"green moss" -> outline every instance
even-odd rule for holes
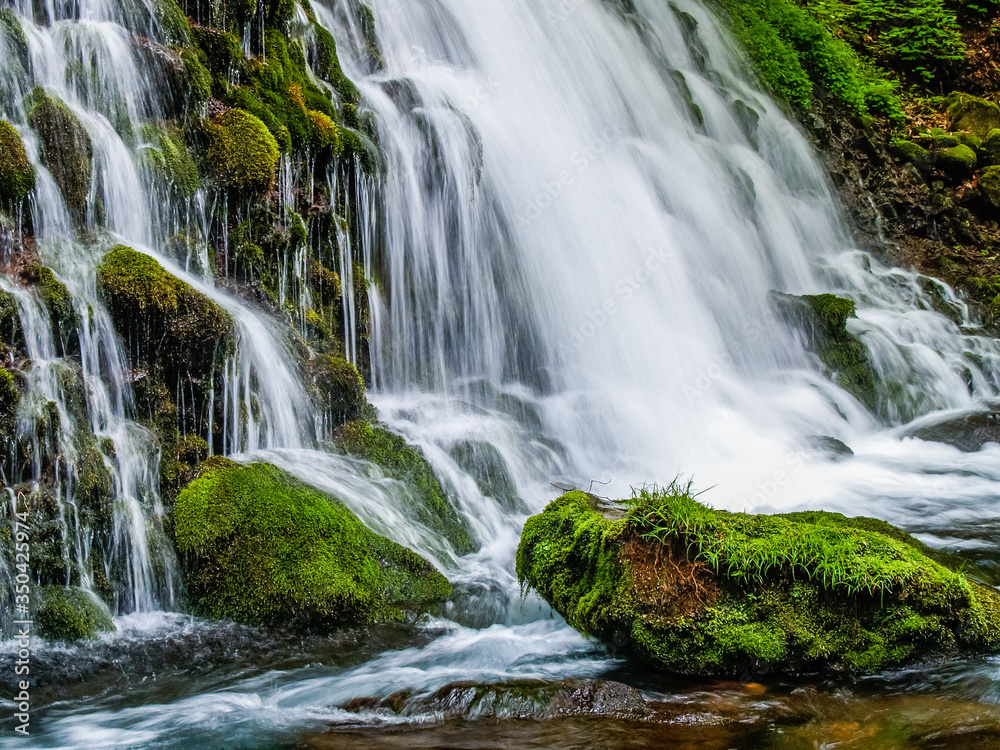
[[[674,485],[664,491],[640,491],[632,501],[627,519],[611,522],[592,509],[585,493],[567,493],[526,523],[517,556],[517,572],[522,584],[533,586],[575,628],[620,645],[627,644],[633,653],[657,666],[682,673],[715,674],[831,668],[867,672],[937,655],[1000,648],[1000,597],[926,557],[899,532],[872,519],[851,519],[823,513],[759,516],[714,511],[696,502],[687,488]]]
[[[483,494],[494,499],[509,512],[518,513],[527,513],[527,506],[518,494],[516,485],[505,460],[497,449],[488,442],[465,440],[456,444],[451,451],[451,456],[462,469],[472,477]]]
[[[193,43],[201,50],[203,62],[212,72],[214,80],[222,83],[235,70],[241,67],[244,59],[241,42],[234,34],[202,26],[191,27]]]
[[[66,204],[77,223],[83,223],[86,217],[88,196],[91,188],[93,150],[90,136],[79,120],[63,102],[40,87],[36,87],[28,95],[25,102],[29,125],[38,133],[41,146],[41,159],[61,191]]]
[[[23,29],[18,15],[9,7],[0,8],[0,32],[6,39],[9,48],[14,54],[15,59],[19,62],[22,70],[27,71],[29,66],[29,52]]]
[[[314,23],[313,27],[314,35],[314,41],[309,50],[309,62],[316,75],[331,84],[338,94],[342,102],[354,104],[359,101],[360,95],[356,87],[343,73],[336,50],[336,43],[332,35],[318,23]]]
[[[980,176],[979,181],[979,186],[980,192],[987,203],[995,209],[1000,208],[1000,166],[990,166],[985,169]]]
[[[20,395],[19,391],[16,386],[13,374],[0,366],[0,446],[9,447],[16,441],[16,418]]]
[[[983,142],[982,149],[982,161],[985,166],[1000,166],[1000,128],[993,128],[989,133]]]
[[[100,632],[112,631],[116,628],[106,609],[84,590],[77,588],[65,588],[54,586],[42,588],[40,595],[40,606],[33,619],[39,634],[48,639],[62,641],[72,641],[95,638]]]
[[[160,38],[166,44],[171,45],[186,46],[190,43],[191,27],[187,18],[175,0],[153,0],[153,12],[156,23],[160,31]]]
[[[987,138],[991,130],[1000,128],[1000,106],[993,102],[961,92],[953,92],[947,99],[950,126],[953,131],[964,131],[972,133],[983,139]]]
[[[975,169],[977,162],[976,152],[964,145],[958,145],[953,147],[935,150],[934,159],[936,166],[948,174],[956,178],[961,179],[969,177]]]
[[[98,268],[98,280],[118,331],[130,341],[129,350],[135,353],[144,365],[161,368],[173,378],[190,373],[201,379],[209,378],[216,362],[227,355],[232,344],[233,322],[231,317],[215,303],[165,270],[155,259],[119,244],[106,253]]]
[[[428,562],[409,550],[369,531],[350,511],[331,498],[303,484],[277,468],[264,464],[241,466],[223,460],[201,470],[199,478],[181,492],[174,511],[176,541],[185,559],[189,591],[200,614],[255,624],[277,623],[305,627],[360,625],[403,618],[400,607],[422,607],[451,595],[451,585]]]
[[[365,422],[355,421],[345,425],[337,431],[336,437],[339,446],[348,453],[365,459],[382,467],[388,475],[412,487],[417,495],[413,511],[418,521],[447,539],[458,554],[465,555],[475,551],[480,547],[473,539],[467,524],[445,494],[430,465],[419,449],[408,445],[403,438],[380,427],[375,427]]]
[[[70,335],[76,327],[77,318],[71,295],[65,285],[57,279],[51,269],[41,265],[33,264],[24,268],[20,275],[21,279],[34,287],[37,294],[48,310],[54,332],[57,338]]]
[[[235,108],[223,114],[214,123],[211,134],[211,141],[206,154],[206,164],[210,173],[221,186],[247,192],[266,192],[272,186],[275,176],[275,171],[280,155],[277,143],[263,122],[249,113]]]
[[[35,182],[35,172],[28,158],[22,141],[18,132],[10,123],[0,120],[0,205],[9,208],[19,206],[26,196],[33,190]]]
[[[913,164],[922,170],[926,171],[931,165],[931,155],[925,148],[911,141],[900,139],[893,139],[890,143],[890,151],[896,156],[904,161]]]
[[[171,129],[155,124],[146,124],[142,130],[142,137],[149,143],[142,153],[147,165],[157,173],[165,183],[183,197],[192,197],[197,190],[199,185],[199,174],[193,159],[187,149],[183,135],[179,130]]]
[[[876,411],[878,404],[878,392],[876,375],[864,344],[853,337],[847,329],[847,320],[856,316],[855,305],[852,301],[830,294],[795,296],[773,294],[772,297],[788,322],[801,330],[805,336],[807,346],[815,352],[825,366],[829,376],[871,410]]]
[[[183,49],[180,53],[184,85],[187,92],[195,102],[204,102],[212,97],[212,78],[211,74],[202,61],[200,56],[194,51],[189,49]]]
[[[308,363],[308,368],[319,403],[330,419],[330,425],[336,426],[362,418],[370,408],[367,402],[365,384],[357,370],[352,364],[342,357],[329,355],[319,355]]]

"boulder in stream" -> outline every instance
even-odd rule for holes
[[[418,611],[451,595],[451,585],[428,561],[406,548],[372,532],[344,505],[273,466],[261,463],[242,465],[216,457],[203,464],[199,477],[180,493],[174,511],[175,538],[183,560],[188,589],[196,611],[202,615],[254,625],[276,625],[318,629],[405,620],[407,611]]]
[[[590,496],[581,492],[568,492],[526,522],[517,556],[517,574],[523,585],[534,589],[572,625],[661,669],[702,676],[831,670],[864,673],[943,656],[1000,650],[1000,596],[926,557],[917,541],[883,521],[818,512],[766,516],[715,511],[695,501],[688,488],[674,484],[664,490],[643,490],[634,497],[625,518],[613,522],[597,512]]]

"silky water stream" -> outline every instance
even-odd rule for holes
[[[636,486],[689,476],[716,507],[762,511],[813,508],[876,516],[902,526],[930,545],[967,554],[990,576],[1000,529],[1000,445],[969,453],[909,436],[918,426],[988,409],[1000,386],[1000,342],[980,335],[963,302],[940,283],[883,264],[854,248],[835,199],[805,137],[755,85],[710,11],[698,1],[500,0],[371,0],[384,65],[373,65],[356,2],[313,0],[314,12],[338,41],[342,64],[376,118],[385,170],[378,183],[360,178],[356,210],[368,227],[362,247],[335,248],[385,282],[370,289],[372,402],[389,426],[423,449],[483,547],[465,558],[405,513],[407,488],[366,462],[322,451],[322,417],[313,413],[278,322],[228,293],[209,273],[206,228],[224,204],[201,191],[178,211],[163,210],[133,148],[110,123],[124,117],[135,129],[161,112],[157,85],[139,64],[129,37],[161,34],[146,4],[90,0],[42,5],[16,1],[31,53],[30,74],[8,54],[0,62],[1,101],[18,102],[36,84],[58,92],[91,134],[95,171],[86,223],[97,241],[80,240],[61,193],[39,162],[38,142],[19,103],[0,113],[21,131],[40,175],[33,206],[39,256],[69,288],[77,315],[87,417],[116,483],[116,541],[104,564],[129,573],[128,596],[115,603],[118,632],[78,647],[38,645],[33,736],[3,741],[12,748],[532,747],[909,748],[1000,746],[1000,660],[984,659],[851,681],[825,679],[698,683],[652,674],[575,632],[533,595],[521,597],[512,561],[523,521],[570,485],[620,499]],[[196,619],[174,612],[180,583],[172,553],[154,541],[162,511],[148,434],[133,421],[124,354],[95,288],[95,263],[115,240],[142,250],[224,307],[237,322],[237,349],[225,372],[226,451],[240,460],[267,460],[343,500],[367,525],[432,559],[457,586],[448,608],[416,625],[304,638]],[[835,292],[859,303],[850,329],[865,342],[884,382],[895,384],[875,417],[830,381],[770,305],[769,292]],[[535,710],[506,697],[458,712],[459,693],[431,696],[450,682],[572,681],[566,689],[590,691],[596,677],[643,690],[644,707],[543,720],[512,720]],[[58,410],[63,455],[72,456],[73,413],[57,372],[67,366],[39,300],[4,280],[17,297],[33,368],[19,429],[33,435],[46,407]],[[509,467],[514,503],[487,497],[453,457],[457,444],[490,445]],[[87,570],[90,551],[73,513],[75,468],[68,467],[60,493],[66,555]],[[816,436],[835,437],[853,450],[848,458],[817,448]],[[362,700],[395,695],[410,709],[396,714]],[[182,227],[190,236],[183,257],[165,241]],[[681,12],[698,21],[695,44]],[[93,76],[68,75],[83,63]]]

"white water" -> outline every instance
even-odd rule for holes
[[[238,322],[240,348],[224,374],[228,413],[251,416],[226,427],[226,451],[273,462],[343,499],[367,524],[434,559],[491,619],[483,630],[450,626],[430,647],[389,652],[355,669],[321,675],[274,672],[144,708],[73,706],[52,715],[44,746],[192,745],[213,738],[289,732],[345,719],[335,707],[353,697],[436,687],[450,680],[598,674],[605,659],[532,599],[521,602],[513,574],[513,553],[523,517],[486,498],[449,455],[456,442],[471,439],[492,443],[506,460],[520,495],[533,513],[570,484],[615,498],[639,484],[692,475],[711,503],[735,509],[813,507],[874,515],[925,533],[927,542],[957,546],[948,530],[997,524],[997,448],[966,455],[945,445],[900,438],[902,422],[941,410],[970,409],[997,395],[1000,345],[977,335],[963,304],[945,288],[962,326],[935,312],[918,275],[884,267],[851,247],[838,207],[805,138],[743,74],[743,65],[700,2],[676,3],[698,19],[708,67],[691,55],[675,13],[662,0],[636,0],[634,17],[598,0],[372,0],[386,70],[368,68],[349,1],[315,0],[315,10],[337,38],[345,69],[377,116],[387,172],[356,207],[371,221],[370,243],[343,256],[363,263],[382,286],[371,290],[373,401],[389,426],[423,448],[485,547],[464,559],[402,512],[404,488],[370,465],[316,451],[317,426],[276,324],[214,286],[203,262],[190,269],[158,240],[168,235],[144,201],[143,172],[107,120],[103,102],[64,89],[53,38],[87,39],[80,24],[28,29],[37,73],[73,106],[93,136],[108,231],[156,258],[227,309]],[[831,291],[856,299],[860,317],[851,323],[887,379],[907,384],[881,422],[824,377],[796,338],[770,311],[769,290],[798,294]],[[71,286],[78,308],[92,306],[98,321],[83,352],[103,350],[106,364],[122,361],[92,288],[97,249],[52,241],[73,232],[57,192],[43,173],[36,199],[43,256]],[[156,112],[156,101],[142,98],[132,58],[111,56],[118,68],[100,67],[135,123]],[[101,45],[127,44],[114,8],[82,2],[105,25],[90,27]],[[91,394],[88,409],[126,427],[127,384],[118,382],[106,408]],[[194,214],[192,233],[203,242],[215,202],[202,194],[171,216]],[[853,447],[857,457],[838,462],[807,447],[817,434],[838,437]],[[146,518],[156,516],[155,472],[131,492]],[[143,456],[139,439],[116,441],[117,480],[129,476],[128,455]],[[680,71],[704,117],[704,129],[693,121],[672,71]],[[734,101],[741,100],[761,115],[754,139],[741,127]],[[133,547],[134,570],[145,571],[140,531],[121,532]],[[289,259],[288,290],[294,291],[296,259]],[[18,111],[0,113],[20,124]]]

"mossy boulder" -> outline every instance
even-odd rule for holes
[[[13,374],[5,368],[0,367],[0,446],[7,448],[14,444],[16,437],[16,419],[17,409],[20,399],[20,394],[15,382]]]
[[[115,627],[107,608],[91,594],[79,588],[65,588],[57,586],[47,586],[40,591],[40,605],[33,619],[39,634],[47,639],[67,642],[95,638],[99,633],[114,631]]]
[[[1000,106],[993,102],[964,93],[954,92],[947,99],[951,131],[967,131],[985,140],[991,130],[1000,128]]]
[[[266,192],[273,184],[280,153],[276,140],[262,121],[248,112],[238,109],[232,109],[218,117],[211,126],[210,143],[205,156],[206,168],[220,186],[243,192],[254,193]]]
[[[979,190],[983,198],[989,205],[995,209],[1000,209],[1000,166],[990,166],[983,170],[979,178]]]
[[[771,297],[778,310],[789,323],[803,332],[806,344],[820,359],[827,369],[828,376],[874,412],[878,406],[876,374],[864,344],[851,335],[847,328],[847,321],[856,316],[856,309],[853,301],[830,294],[795,296],[773,293]]]
[[[118,332],[129,341],[128,350],[135,353],[139,360],[136,365],[156,367],[175,377],[184,374],[203,379],[209,377],[216,363],[227,356],[233,344],[234,323],[230,315],[214,302],[188,284],[172,275],[153,258],[122,245],[112,248],[103,258],[98,268],[100,286]]]
[[[938,149],[934,151],[934,162],[937,167],[950,176],[957,179],[967,179],[975,169],[978,159],[974,150],[968,146],[960,144],[953,147]]]
[[[1000,128],[990,130],[989,135],[984,139],[982,147],[982,157],[981,161],[984,166],[1000,166]]]
[[[632,500],[625,519],[610,521],[592,507],[591,497],[581,492],[566,493],[526,523],[517,555],[517,574],[523,585],[532,587],[575,628],[613,644],[664,670],[701,676],[829,670],[865,673],[937,657],[1000,650],[1000,596],[926,557],[906,534],[880,521],[818,512],[770,516],[714,511],[694,500],[687,488],[672,486],[666,490],[642,491]]]
[[[64,102],[41,87],[35,87],[26,98],[26,108],[29,125],[38,133],[42,161],[59,187],[72,216],[77,223],[83,223],[86,217],[88,196],[91,188],[93,165],[93,148],[89,134],[80,121]]]
[[[73,339],[76,335],[77,317],[71,294],[65,284],[58,280],[51,269],[36,263],[30,263],[20,273],[21,281],[32,286],[48,311],[55,337],[58,341]]]
[[[307,363],[307,369],[310,375],[317,400],[327,415],[330,425],[337,426],[360,419],[367,414],[370,409],[366,396],[366,390],[364,382],[354,365],[342,357],[331,355],[319,355]]]
[[[890,144],[890,149],[894,155],[906,162],[913,164],[920,170],[925,171],[931,166],[931,155],[925,148],[911,141],[903,139],[893,139]]]
[[[344,425],[335,432],[336,444],[346,452],[377,464],[391,477],[409,486],[413,491],[413,513],[416,520],[442,535],[459,555],[469,554],[479,549],[466,522],[446,495],[431,466],[420,450],[410,445],[400,436],[380,427],[361,421],[355,421]]]
[[[35,172],[29,160],[22,140],[16,129],[7,121],[0,121],[0,208],[11,209],[19,205],[35,186]]]
[[[265,464],[240,465],[216,457],[201,467],[200,476],[180,493],[174,511],[174,528],[177,545],[182,555],[188,588],[196,610],[202,615],[252,624],[277,624],[308,628],[351,626],[406,619],[404,610],[420,610],[451,595],[451,585],[431,564],[413,552],[368,530],[352,512],[330,497],[302,483],[276,467]]]

